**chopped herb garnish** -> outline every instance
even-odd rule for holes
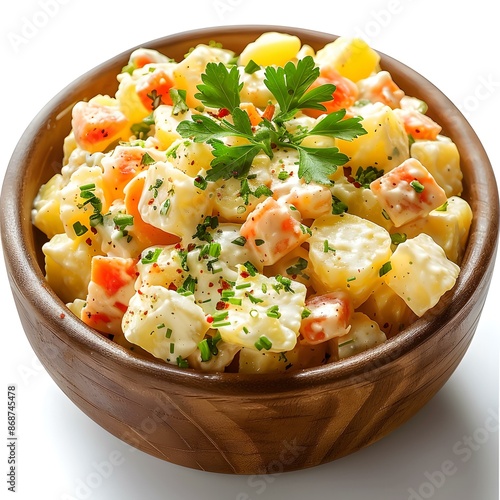
[[[392,265],[390,261],[389,261],[382,265],[382,266],[379,271],[379,276],[381,277],[383,276],[392,270]]]
[[[449,201],[447,200],[440,206],[435,209],[437,211],[443,212],[447,211],[449,203]]]
[[[230,242],[232,243],[239,246],[244,246],[246,242],[246,238],[244,236],[240,236]]]
[[[206,180],[203,176],[199,175],[195,177],[194,182],[194,186],[202,190],[206,190],[208,184]]]
[[[167,330],[165,334],[165,337],[169,339],[170,339],[173,332],[171,328],[167,328]]]
[[[328,253],[330,251],[335,253],[336,251],[336,249],[330,246],[329,242],[328,240],[324,240],[323,247],[323,251],[324,253]]]
[[[365,188],[369,188],[370,183],[372,182],[380,177],[384,174],[384,170],[378,169],[372,166],[370,166],[365,169],[359,167],[355,175],[355,182],[359,184],[359,186]]]
[[[197,238],[202,241],[205,241],[210,243],[213,239],[212,234],[207,229],[216,229],[219,223],[217,216],[206,216],[203,222],[197,225],[196,233],[191,238]]]
[[[268,350],[272,348],[272,343],[267,337],[263,336],[261,336],[258,341],[256,341],[254,345],[259,351],[263,349]]]
[[[392,234],[391,235],[391,240],[392,244],[397,245],[406,241],[407,240],[407,236],[406,233],[394,233]]]
[[[278,305],[273,305],[275,306],[271,306],[266,312],[267,316],[272,318],[279,319],[281,316],[281,312],[280,314]]]
[[[343,342],[338,344],[338,348],[343,347],[352,343],[354,343],[354,339],[350,339],[348,340],[347,340]]]
[[[247,261],[243,264],[247,271],[253,278],[254,275],[255,277],[258,272],[257,268],[251,263],[251,262]]]
[[[141,165],[150,165],[156,163],[156,159],[155,161],[148,152],[144,153],[141,159]]]
[[[255,304],[263,302],[263,299],[258,298],[251,294],[248,294],[247,296],[250,301]]]
[[[158,258],[162,251],[162,249],[160,248],[156,248],[156,249],[148,251],[145,256],[141,259],[141,263],[144,264],[151,264],[156,262]]]
[[[89,229],[78,221],[73,224],[73,228],[75,232],[76,236],[81,236],[87,232],[88,230]]]
[[[301,272],[306,269],[308,265],[308,261],[305,259],[301,257],[300,256],[295,264],[287,268],[286,271],[287,274],[292,276],[297,275],[301,275],[302,273]]]
[[[181,89],[169,88],[169,94],[173,105],[172,114],[176,116],[179,114],[182,114],[189,111],[189,107],[186,103],[186,97],[187,93],[186,90]]]
[[[332,205],[331,203],[332,210],[332,214],[339,215],[348,211],[348,206],[338,198],[336,196],[332,195]]]
[[[413,180],[410,184],[411,187],[418,193],[420,193],[424,191],[424,186],[417,180]]]
[[[245,73],[250,74],[252,74],[261,69],[260,65],[259,65],[252,60],[250,60],[247,64],[244,69]]]
[[[213,159],[206,177],[208,181],[232,178],[246,179],[254,158],[262,151],[272,159],[274,146],[296,149],[299,154],[298,176],[308,183],[312,181],[324,184],[331,184],[330,175],[349,160],[337,147],[318,148],[302,146],[302,140],[311,135],[320,135],[349,141],[366,133],[360,123],[361,117],[345,118],[345,109],[330,113],[310,130],[304,127],[294,134],[290,133],[284,124],[293,118],[303,108],[327,111],[323,103],[332,100],[335,86],[329,83],[310,89],[321,73],[311,56],[307,56],[295,63],[289,62],[283,67],[266,66],[264,83],[271,92],[279,107],[279,113],[271,119],[263,119],[259,125],[252,127],[249,116],[240,106],[240,92],[242,85],[237,67],[228,67],[222,63],[208,63],[201,77],[203,83],[197,86],[199,93],[194,95],[204,106],[225,110],[231,115],[232,121],[216,116],[193,115],[192,119],[181,122],[176,130],[183,138],[192,138],[196,142],[204,142],[212,146]],[[243,137],[247,143],[231,146],[222,142],[224,137]]]
[[[205,362],[209,361],[212,357],[212,353],[211,352],[210,347],[208,344],[208,339],[205,339],[198,343],[198,349],[200,350],[201,362]]]
[[[160,210],[160,215],[166,215],[168,212],[170,208],[171,204],[171,201],[168,197],[163,204]]]
[[[185,359],[184,359],[179,355],[176,360],[178,367],[183,368],[189,368],[189,364],[187,360]]]

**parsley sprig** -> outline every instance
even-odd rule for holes
[[[310,135],[320,135],[349,141],[366,133],[358,117],[344,119],[346,113],[344,109],[329,114],[311,129],[301,127],[297,133],[291,133],[286,126],[286,122],[292,119],[302,109],[326,110],[323,103],[332,100],[335,86],[329,83],[310,88],[319,76],[319,69],[310,55],[294,64],[290,61],[283,67],[266,66],[264,83],[273,95],[277,105],[275,113],[271,119],[264,118],[259,125],[252,127],[249,116],[240,106],[240,92],[242,88],[237,67],[227,67],[222,63],[208,63],[201,78],[203,83],[197,86],[199,93],[194,95],[205,107],[228,110],[231,120],[222,117],[197,114],[179,124],[177,131],[184,138],[191,138],[196,142],[205,142],[212,146],[213,159],[205,179],[211,182],[232,177],[240,179],[246,178],[256,155],[262,151],[272,159],[274,147],[298,150],[299,160],[298,176],[306,182],[315,182],[327,185],[331,183],[330,176],[342,165],[348,161],[348,157],[335,147],[318,148],[302,146],[302,141]],[[228,137],[239,137],[245,139],[240,145],[230,145],[223,141]]]

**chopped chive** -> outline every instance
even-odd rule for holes
[[[271,306],[266,312],[267,316],[272,318],[279,319],[281,316],[281,312],[280,314],[278,305],[273,305],[275,306]]]
[[[257,269],[251,262],[248,261],[243,264],[250,276],[256,276],[257,272],[258,272]]]
[[[424,191],[424,185],[423,185],[417,180],[415,180],[411,182],[410,185],[417,193],[420,193]]]
[[[251,59],[247,64],[244,69],[245,73],[250,74],[252,74],[257,71],[261,69],[261,67]]]
[[[169,337],[170,339],[173,332],[171,328],[167,328],[167,330],[165,336],[165,337],[169,339]]]
[[[259,317],[258,316],[259,314],[257,310],[255,309],[251,309],[249,312],[250,316],[253,318]]]
[[[226,298],[234,297],[235,296],[235,292],[232,290],[223,290],[221,294],[221,296],[223,299]]]
[[[165,324],[164,323],[160,323],[162,324],[157,325],[157,329],[160,329],[165,328]]]
[[[206,362],[210,360],[212,358],[212,354],[207,339],[203,339],[198,345],[198,347],[200,351],[201,360],[202,362]]]
[[[209,246],[208,252],[211,257],[219,258],[221,251],[221,247],[220,243],[216,242],[211,242]]]
[[[437,211],[443,212],[447,211],[449,203],[448,199],[446,202],[445,202],[440,206],[435,209]]]
[[[242,327],[242,328],[245,334],[249,334],[249,331],[247,327],[245,326]]]
[[[407,239],[407,235],[404,233],[394,233],[392,234],[391,235],[391,240],[392,244],[397,245],[406,241]]]
[[[246,238],[242,236],[240,236],[238,237],[232,241],[230,242],[232,243],[239,246],[244,246],[246,242]]]
[[[171,201],[168,197],[163,204],[160,210],[160,215],[166,215],[168,212],[170,208],[171,204]]]
[[[233,305],[241,305],[242,303],[242,299],[234,297],[230,297],[232,298],[229,298],[228,302]]]
[[[212,327],[217,329],[218,328],[226,326],[230,326],[231,324],[230,320],[225,322],[221,322],[217,323],[214,322],[212,325]]]
[[[261,336],[258,341],[256,341],[254,345],[259,351],[263,349],[268,350],[272,347],[272,343],[267,337],[263,336]]]
[[[169,350],[171,354],[173,354],[175,350],[175,343],[170,343],[170,347]]]
[[[263,302],[263,299],[258,298],[251,294],[248,294],[247,296],[250,301],[255,304]]]
[[[288,171],[284,170],[283,170],[279,172],[278,177],[279,180],[285,180],[289,178],[290,177],[290,173]]]
[[[228,313],[227,311],[223,311],[212,316],[214,322],[218,322],[222,321],[228,317]]]
[[[95,189],[96,187],[95,183],[91,183],[87,184],[80,186],[80,191],[89,191]]]
[[[356,280],[356,277],[354,276],[347,278],[347,282],[350,282]]]
[[[249,282],[241,284],[235,286],[236,289],[243,289],[251,287],[253,285]]]
[[[84,234],[88,231],[88,228],[84,225],[83,225],[78,221],[73,224],[73,228],[75,232],[76,236],[80,236]]]
[[[304,308],[301,314],[301,318],[303,319],[308,317],[309,315],[310,317],[311,311],[309,309],[305,308]]]
[[[335,254],[336,250],[334,248],[330,247],[329,242],[328,240],[324,240],[323,247],[323,251],[324,253],[328,253],[330,251],[334,252]]]
[[[261,239],[255,239],[255,242],[256,246],[260,246],[264,244],[265,242],[265,240]]]
[[[187,360],[185,359],[184,359],[179,355],[176,360],[178,367],[183,368],[189,368],[189,364]]]
[[[382,266],[379,271],[379,276],[381,277],[386,274],[392,270],[392,265],[390,261],[389,261],[382,265]]]

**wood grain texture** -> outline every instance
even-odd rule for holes
[[[93,420],[125,442],[159,458],[188,467],[215,472],[241,474],[273,473],[315,466],[348,455],[380,439],[408,420],[437,393],[461,361],[474,335],[492,276],[498,236],[498,194],[490,163],[476,135],[456,108],[430,82],[388,56],[382,55],[382,67],[390,71],[401,88],[428,101],[432,116],[456,143],[461,154],[466,198],[475,212],[461,275],[455,288],[444,296],[439,304],[409,328],[382,345],[341,362],[293,373],[274,375],[203,374],[139,357],[95,333],[72,315],[44,281],[40,249],[41,239],[30,223],[31,202],[40,185],[61,168],[62,142],[70,127],[70,111],[73,103],[100,93],[115,93],[115,76],[128,59],[129,50],[87,74],[55,97],[37,116],[19,142],[6,173],[1,197],[0,216],[3,248],[13,295],[24,330],[38,358],[64,393]],[[214,39],[237,52],[263,31],[285,31],[296,34],[315,49],[336,38],[332,35],[283,27],[236,26],[220,30],[208,29],[155,40],[148,45],[178,60],[191,46]]]

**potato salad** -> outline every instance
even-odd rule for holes
[[[72,107],[72,126],[63,144],[63,168],[41,187],[32,207],[32,223],[48,237],[44,246],[46,280],[71,311],[96,332],[132,351],[182,368],[208,372],[279,373],[334,363],[385,342],[430,310],[456,284],[472,218],[471,206],[463,199],[459,151],[453,141],[441,133],[441,126],[428,116],[426,102],[405,92],[381,66],[379,54],[361,39],[340,37],[316,51],[288,33],[266,32],[238,53],[213,41],[193,47],[179,62],[148,47],[135,50],[117,78],[116,95],[97,95]]]

